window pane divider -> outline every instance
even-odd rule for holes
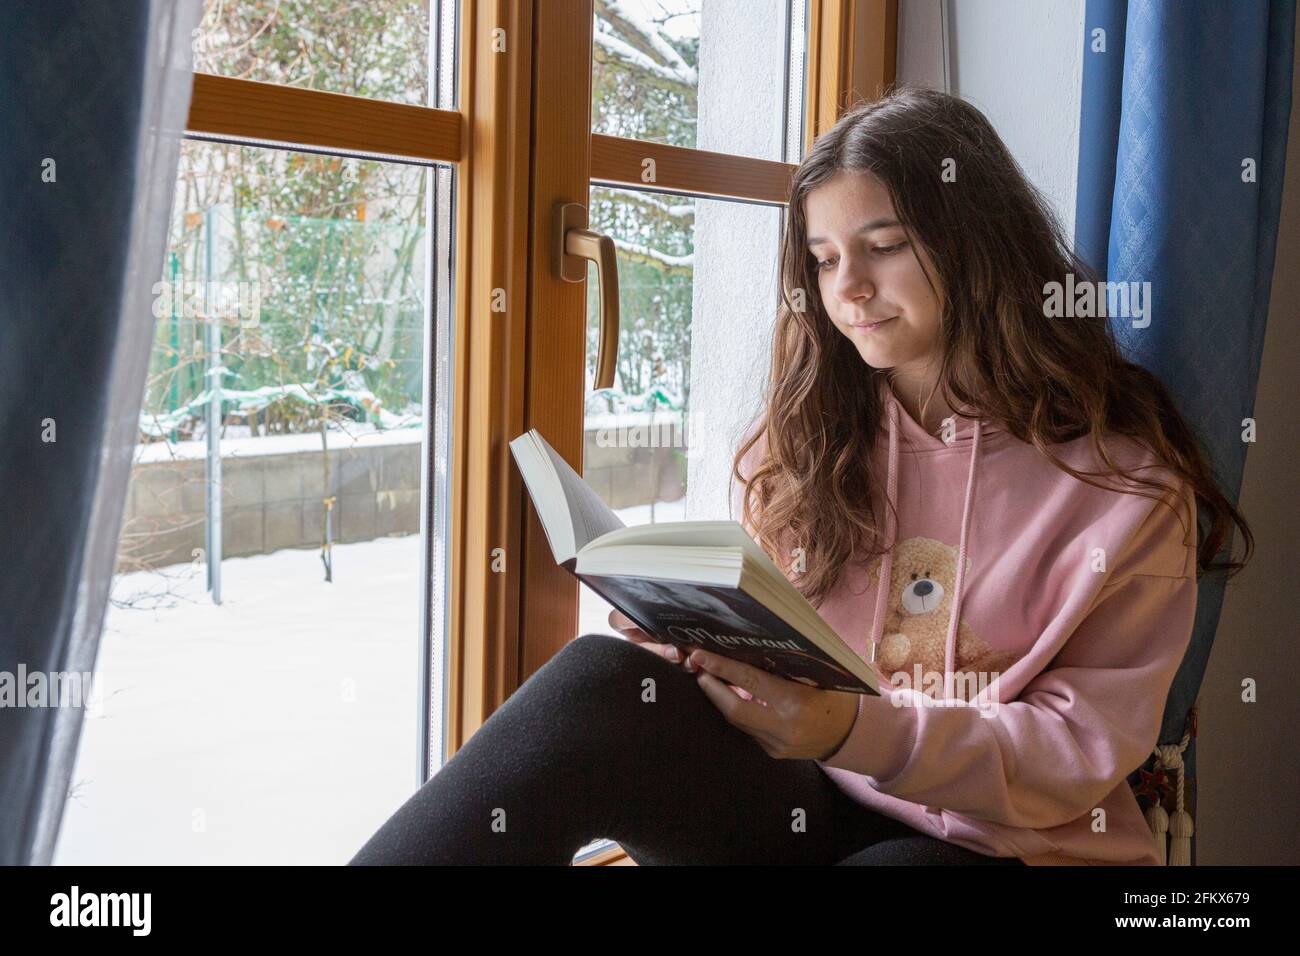
[[[784,205],[796,165],[781,162],[601,134],[591,134],[591,179],[602,184],[721,199],[736,199]],[[653,160],[654,181],[645,181],[643,177],[646,159]]]
[[[378,159],[457,163],[462,159],[463,117],[459,112],[196,72],[186,132],[218,138],[275,145],[281,148],[344,152]]]

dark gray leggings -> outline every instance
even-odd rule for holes
[[[613,635],[587,634],[573,640],[527,680],[432,778],[410,797],[355,855],[351,864],[568,864],[578,849],[598,838],[615,839],[638,864],[1023,864],[1019,859],[987,856],[932,837],[851,801],[812,760],[773,759],[747,734],[728,723],[696,683],[696,676],[640,647]],[[653,679],[653,700],[647,700],[646,679]]]

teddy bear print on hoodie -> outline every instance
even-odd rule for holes
[[[932,538],[914,537],[899,542],[895,554],[883,634],[874,666],[893,687],[911,686],[934,698],[942,691],[946,641],[955,585],[957,549]],[[1001,675],[1021,655],[995,649],[977,635],[963,618],[958,621],[956,652],[956,674],[952,688],[955,696],[965,700]],[[873,580],[879,583],[882,558],[877,556],[868,569]]]

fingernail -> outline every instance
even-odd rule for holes
[[[669,659],[675,662],[680,662],[681,658],[680,651],[675,647],[669,647],[665,653]]]

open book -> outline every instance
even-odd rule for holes
[[[790,679],[823,689],[879,694],[879,675],[837,635],[737,521],[674,522],[627,527],[534,428],[509,443],[556,560],[649,635],[688,650],[699,648],[733,658]]]

